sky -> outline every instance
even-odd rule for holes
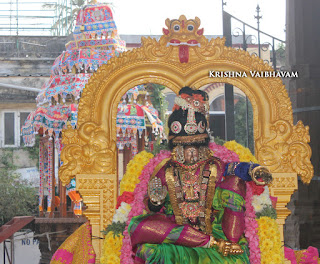
[[[200,18],[202,26],[206,35],[222,35],[222,0],[165,0],[156,1],[152,0],[112,0],[114,17],[118,28],[119,34],[147,34],[158,35],[162,34],[162,28],[165,27],[165,19],[168,18],[172,19],[177,18],[182,14],[186,15],[187,19],[193,18],[196,16]],[[254,18],[256,11],[257,4],[260,4],[262,18],[260,21],[260,30],[283,40],[285,40],[285,0],[224,0],[228,4],[223,8],[232,15],[255,27],[258,24]]]
[[[189,19],[194,19],[196,16],[200,18],[205,35],[222,35],[222,0],[142,0],[99,0],[97,1],[112,3],[114,18],[120,34],[133,34],[158,35],[162,34],[162,29],[165,25],[166,18],[175,19],[184,14]],[[285,4],[286,0],[223,0],[226,2],[225,11],[251,25],[256,27],[257,23],[254,17],[256,14],[256,5],[260,4],[262,18],[260,21],[260,29],[265,32],[278,38],[285,40]],[[50,28],[53,22],[52,19],[34,19],[29,22],[23,22],[23,15],[37,15],[48,16],[53,15],[52,11],[42,8],[43,2],[55,2],[56,0],[32,0],[32,5],[29,0],[19,0],[19,2],[12,0],[12,7],[8,0],[0,0],[0,10],[8,10],[12,8],[15,10],[17,2],[19,5],[19,25],[26,23],[37,24],[42,23],[42,27]],[[4,13],[0,13],[0,34],[7,34],[1,28],[10,25],[8,17],[1,16],[1,14],[9,14],[9,12]],[[16,28],[16,20],[14,16],[11,21],[13,28]],[[31,14],[22,10],[33,10]],[[18,14],[14,11],[13,10],[12,15]],[[58,0],[62,2],[70,0]],[[234,23],[233,28],[238,27]],[[16,34],[14,30],[12,34]],[[35,36],[38,33],[34,32]]]

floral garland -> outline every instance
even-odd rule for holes
[[[252,204],[253,191],[251,185],[252,184],[246,183],[246,198],[245,225],[245,237],[246,237],[249,244],[249,254],[250,252],[249,259],[251,264],[257,264],[261,263],[261,252],[259,246],[259,239],[257,229],[258,231],[258,224],[256,220],[256,216],[254,208]]]
[[[101,264],[116,263],[120,263],[133,264],[131,243],[127,229],[132,217],[138,215],[145,213],[145,205],[143,201],[146,191],[149,179],[155,168],[160,162],[166,158],[170,157],[170,151],[161,151],[155,158],[151,154],[144,151],[135,156],[129,163],[127,167],[127,171],[122,180],[120,186],[120,190],[121,196],[118,197],[117,209],[113,219],[113,224],[117,225],[127,223],[122,235],[117,236],[113,231],[109,231],[106,236],[104,244],[103,255],[101,259]],[[272,206],[273,204],[269,194],[269,190],[267,186],[258,186],[253,182],[247,182],[245,225],[245,235],[249,243],[250,257],[249,255],[250,263],[283,263],[283,254],[281,250],[280,234],[275,220],[276,216],[275,210]],[[251,154],[250,150],[232,140],[221,146],[211,142],[209,145],[210,149],[214,151],[214,155],[226,163],[239,161],[244,162],[257,162],[256,158]],[[120,246],[121,250],[121,256],[119,250],[115,245]]]
[[[139,177],[144,167],[149,161],[153,156],[153,154],[145,151],[143,151],[136,155],[135,155],[133,159],[127,164],[127,168],[126,172],[121,181],[120,186],[120,194],[122,195],[124,191],[131,192],[135,191],[136,185],[140,182]]]
[[[220,159],[225,163],[235,162],[239,162],[239,154],[237,153],[232,149],[230,149],[227,147],[219,145],[213,142],[210,142],[209,144],[209,148],[214,152],[214,156],[219,158]]]
[[[132,204],[132,209],[129,214],[126,227],[124,232],[123,245],[121,249],[121,255],[120,257],[121,263],[133,264],[132,254],[133,254],[132,250],[131,241],[129,237],[128,230],[128,226],[130,222],[132,217],[143,213],[145,206],[143,202],[144,196],[146,192],[150,176],[153,172],[156,167],[160,162],[166,158],[170,157],[171,153],[170,151],[161,150],[159,154],[152,159],[150,161],[145,167],[142,172],[139,178],[140,182],[136,187],[134,191],[134,200]]]
[[[284,257],[281,248],[280,234],[276,220],[271,218],[267,216],[262,216],[257,221],[259,226],[258,231],[259,236],[260,240],[259,244],[261,253],[261,264],[277,263],[276,264],[284,262]]]
[[[233,140],[234,141],[227,141],[223,146],[230,150],[234,152],[238,155],[241,162],[249,162],[258,163],[258,160],[254,157],[249,149],[245,147]]]
[[[281,249],[280,233],[275,219],[277,218],[276,214],[275,205],[273,202],[275,198],[270,196],[268,186],[259,186],[252,182],[247,182],[245,222],[245,235],[249,243],[249,248],[250,254],[249,259],[251,264],[266,263],[283,263],[284,259],[283,253]],[[252,154],[248,148],[246,148],[234,141],[229,141],[224,144],[224,146],[238,154],[241,162],[251,162],[258,163],[257,159]]]
[[[245,225],[245,235],[248,241],[250,254],[249,259],[251,264],[268,263],[283,263],[283,252],[281,252],[281,247],[280,234],[276,220],[276,210],[274,209],[275,205],[272,200],[273,197],[270,197],[268,186],[258,186],[252,181],[246,183],[246,198]],[[258,163],[257,159],[252,155],[251,151],[234,141],[228,141],[223,145],[227,148],[237,153],[241,162],[251,162]]]
[[[120,263],[120,254],[121,254],[120,250],[122,246],[122,243],[123,235],[121,234],[117,236],[111,231],[106,234],[106,235],[104,239],[103,250],[103,254],[101,258],[100,259],[100,263],[105,264],[111,264]]]
[[[120,186],[120,196],[118,197],[116,209],[111,225],[109,225],[106,231],[106,235],[104,241],[102,256],[100,259],[100,264],[111,264],[120,263],[120,258],[123,241],[123,228],[128,219],[128,215],[132,208],[131,204],[134,200],[134,196],[133,192],[138,185],[140,181],[139,177],[145,165],[148,164],[153,155],[153,154],[143,151],[138,154],[128,163],[126,172],[121,181]]]

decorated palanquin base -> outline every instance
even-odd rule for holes
[[[117,108],[123,94],[133,87],[150,82],[164,85],[176,93],[184,86],[189,86],[197,89],[209,83],[229,83],[241,89],[249,99],[253,108],[255,151],[255,156],[260,164],[266,166],[271,170],[274,179],[270,188],[270,195],[277,198],[276,208],[280,233],[280,239],[283,243],[283,227],[286,218],[290,213],[286,206],[292,194],[297,188],[297,174],[304,183],[309,183],[313,175],[313,168],[310,161],[311,151],[308,144],[310,140],[308,129],[300,122],[293,124],[292,106],[286,90],[280,78],[255,78],[249,77],[237,78],[229,77],[209,78],[209,70],[242,72],[257,71],[274,71],[270,66],[254,55],[250,56],[248,52],[231,48],[224,45],[225,40],[220,38],[209,40],[203,36],[203,29],[199,29],[200,25],[200,19],[188,20],[183,15],[177,20],[166,20],[167,28],[159,41],[149,38],[142,38],[142,47],[120,54],[118,58],[111,58],[106,65],[101,66],[88,82],[81,98],[79,106],[77,130],[69,126],[63,133],[63,143],[65,147],[62,151],[63,166],[59,169],[60,179],[66,185],[76,175],[77,189],[80,193],[87,208],[84,213],[90,222],[93,236],[103,237],[101,232],[110,224],[114,215],[119,190],[117,173],[116,124]],[[103,240],[93,240],[93,245],[99,262],[103,245]],[[176,25],[184,30],[173,31]]]

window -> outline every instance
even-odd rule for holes
[[[1,113],[0,111],[0,147],[16,147],[23,146],[23,140],[21,134],[21,128],[24,124],[24,123],[28,116],[31,111],[27,110],[28,111],[21,111],[17,110],[15,111],[5,110]]]
[[[7,145],[15,145],[15,132],[14,134],[15,128],[15,113],[13,112],[9,113],[4,113],[4,144]]]

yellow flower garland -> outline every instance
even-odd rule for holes
[[[123,235],[121,234],[118,236],[114,236],[114,234],[111,230],[105,237],[103,247],[103,254],[101,258],[100,259],[100,263],[103,264],[111,264],[120,263],[120,259],[122,243]]]
[[[238,155],[241,162],[249,162],[258,163],[258,161],[254,156],[249,149],[245,147],[233,140],[234,141],[229,141],[224,144],[224,146],[230,150],[235,152]]]
[[[136,186],[140,181],[139,182],[139,177],[145,165],[149,162],[152,157],[153,159],[153,154],[145,151],[143,151],[134,156],[134,157],[127,165],[127,169],[125,174],[122,179],[120,185],[120,196],[124,191],[133,192]]]
[[[153,154],[143,151],[135,155],[133,159],[128,163],[126,172],[121,181],[120,186],[120,194],[126,191],[133,192],[137,184],[140,182],[139,177],[145,165],[149,163],[150,159],[153,158]],[[118,236],[114,236],[113,231],[107,233],[105,237],[104,242],[102,253],[102,257],[100,259],[100,264],[116,264],[120,263],[120,258],[122,243],[123,235]]]
[[[261,264],[279,264],[284,262],[284,257],[283,252],[281,248],[280,234],[278,226],[275,219],[271,219],[270,217],[262,217],[257,220],[259,226],[258,230],[260,251],[261,251]]]

